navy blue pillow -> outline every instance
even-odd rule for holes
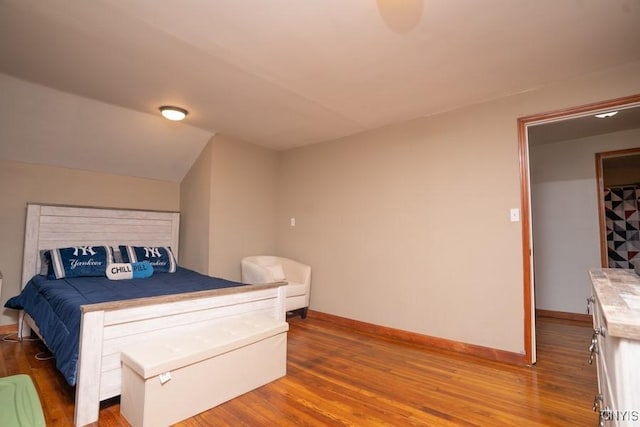
[[[47,278],[51,280],[72,277],[105,276],[107,266],[112,260],[110,248],[106,246],[78,246],[74,247],[62,248],[53,249],[44,254],[49,262]]]
[[[123,262],[128,263],[147,261],[153,266],[153,272],[163,272],[174,273],[176,270],[176,261],[170,247],[156,247],[134,246],[128,246],[120,245],[119,247]]]

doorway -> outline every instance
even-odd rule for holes
[[[582,120],[590,119],[594,114],[616,110],[623,110],[632,109],[640,105],[640,95],[632,96],[583,106],[570,109],[521,118],[518,120],[520,160],[522,228],[523,287],[525,320],[524,324],[525,350],[525,360],[532,365],[536,360],[535,315],[536,311],[534,261],[536,257],[532,213],[532,204],[531,179],[530,146],[530,137],[535,139],[535,130],[532,136],[532,130],[564,129],[565,131]],[[598,204],[595,200],[597,189],[593,188],[593,203]],[[591,170],[595,175],[592,153],[591,162]],[[596,231],[597,236],[597,214],[595,215]],[[596,236],[595,248],[599,247]],[[636,122],[634,126],[639,127],[640,122]],[[600,257],[596,257],[596,262],[598,262]],[[584,128],[579,132],[585,132]],[[586,271],[582,272],[586,277]]]

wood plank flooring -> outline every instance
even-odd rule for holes
[[[396,342],[343,328],[310,316],[306,319],[291,318],[288,342],[288,373],[286,377],[180,423],[183,427],[222,426],[449,426],[455,425],[484,426],[597,426],[598,417],[590,408],[597,389],[595,367],[587,363],[591,329],[587,324],[566,320],[542,318],[537,320],[538,362],[535,367],[507,365],[460,354]],[[39,362],[33,356],[43,349],[39,342],[0,342],[0,377],[24,372],[32,376],[40,395],[49,427],[72,425],[74,391],[55,369],[53,360]],[[129,426],[120,415],[118,399],[101,406],[99,426]]]

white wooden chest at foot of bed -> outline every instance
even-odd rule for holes
[[[286,375],[286,360],[288,323],[258,313],[224,320],[205,329],[185,335],[128,348],[121,352],[122,369],[121,414],[135,427],[149,427],[166,426],[190,417]]]

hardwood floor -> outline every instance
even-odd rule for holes
[[[587,349],[592,330],[587,324],[568,320],[543,318],[537,320],[538,346],[538,364],[534,367],[518,366],[489,361],[466,355],[401,343],[346,329],[315,318],[310,314],[307,319],[291,318],[288,344],[288,373],[286,377],[178,424],[187,427],[214,426],[327,426],[404,426],[408,425],[431,426],[463,425],[476,426],[580,426],[597,425],[598,416],[590,409],[597,386],[595,366],[589,365]],[[55,370],[54,361],[38,361],[33,356],[43,348],[39,342],[0,342],[0,377],[24,372],[31,375],[39,392],[49,427],[72,425],[74,391]],[[129,426],[119,413],[118,399],[101,406],[99,426]]]

